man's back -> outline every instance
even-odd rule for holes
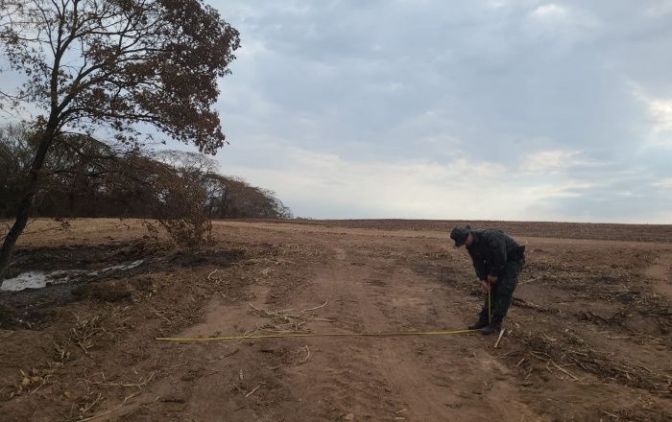
[[[467,249],[474,262],[479,278],[483,279],[487,274],[497,275],[503,270],[507,262],[517,261],[523,258],[525,248],[520,246],[513,238],[499,230],[485,229],[485,230],[473,230],[474,242]]]

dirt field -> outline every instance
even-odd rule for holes
[[[199,253],[179,253],[143,238],[143,227],[135,221],[82,220],[63,233],[44,221],[35,223],[21,242],[12,271],[71,269],[95,270],[142,258],[144,264],[125,273],[109,273],[76,285],[57,285],[36,291],[0,292],[0,409],[1,421],[417,421],[672,421],[672,227],[541,223],[475,223],[475,228],[493,227],[505,229],[527,246],[527,261],[505,326],[508,332],[494,349],[495,338],[475,333],[441,336],[295,338],[191,343],[159,342],[155,337],[200,337],[268,333],[370,333],[461,329],[474,321],[483,300],[466,251],[452,247],[447,230],[454,222],[386,221],[215,222],[214,243]]]

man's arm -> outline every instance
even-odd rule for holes
[[[482,257],[478,257],[473,255],[470,253],[472,260],[473,265],[477,276],[479,280],[484,280],[487,278],[488,272],[487,274],[487,269],[484,262]]]

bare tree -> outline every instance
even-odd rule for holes
[[[120,145],[136,148],[148,139],[139,137],[138,127],[149,125],[177,140],[197,146],[202,153],[214,154],[225,142],[218,115],[213,106],[219,94],[217,78],[225,75],[239,45],[239,33],[222,19],[217,11],[198,0],[0,0],[0,44],[12,68],[26,76],[25,84],[15,93],[2,92],[0,99],[11,99],[13,108],[25,103],[44,112],[38,119],[37,145],[22,198],[18,207],[15,221],[5,238],[0,255],[0,281],[6,271],[12,250],[30,215],[40,179],[40,172],[48,155],[59,145],[58,141],[65,132],[76,132],[88,135],[104,127]]]

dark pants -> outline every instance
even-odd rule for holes
[[[512,302],[514,291],[517,285],[518,277],[524,265],[524,258],[518,261],[508,262],[506,268],[495,283],[491,285],[490,299],[492,314],[491,325],[500,326]],[[488,317],[489,306],[488,297],[486,293],[485,303],[479,316],[479,321],[485,323],[490,321]]]

